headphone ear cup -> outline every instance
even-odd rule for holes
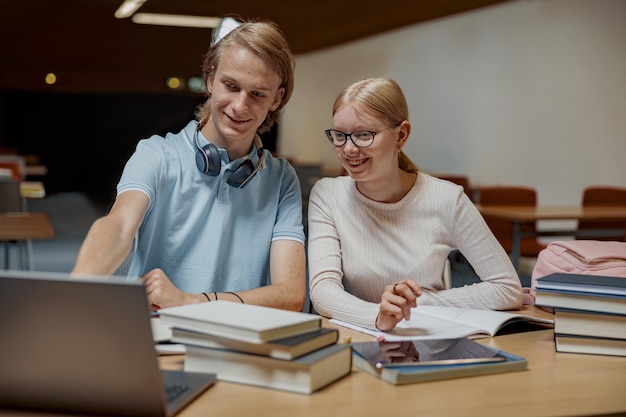
[[[209,143],[203,147],[198,149],[196,153],[196,165],[199,170],[203,173],[210,176],[216,176],[220,173],[221,167],[221,159],[219,155],[219,151],[215,145]]]
[[[245,181],[253,174],[254,170],[254,166],[251,160],[247,159],[228,177],[227,182],[231,187],[240,188]]]

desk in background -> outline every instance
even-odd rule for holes
[[[19,212],[9,212],[7,213],[0,213],[0,242],[4,242],[6,246],[5,251],[5,268],[9,268],[9,243],[15,242],[18,250],[19,260],[22,269],[32,269],[32,256],[30,248],[30,241],[41,239],[52,239],[56,236],[54,230],[45,213]],[[25,264],[22,254],[24,250],[22,244],[26,245],[27,260]]]
[[[43,182],[39,181],[20,181],[20,193],[23,198],[45,198],[46,194],[45,188]]]
[[[552,236],[573,236],[577,237],[594,236],[602,236],[615,237],[617,241],[623,239],[626,232],[624,228],[618,229],[599,229],[580,231],[575,229],[527,232],[521,231],[521,224],[543,220],[585,220],[602,222],[603,221],[626,221],[626,206],[591,206],[587,207],[579,206],[515,206],[511,205],[493,206],[477,206],[482,215],[509,221],[513,223],[513,240],[511,258],[515,267],[519,272],[520,244],[521,239],[525,237]]]
[[[47,175],[48,171],[47,167],[46,166],[37,164],[38,165],[28,165],[28,163],[25,167],[25,172],[26,176],[38,176],[38,177]]]

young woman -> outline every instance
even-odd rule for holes
[[[509,258],[461,186],[421,173],[402,151],[411,133],[406,100],[398,84],[388,78],[371,78],[354,83],[340,92],[333,107],[333,128],[325,132],[348,176],[321,179],[312,189],[309,202],[309,236],[308,247],[311,301],[317,312],[325,316],[385,331],[392,329],[401,319],[410,317],[410,309],[418,304],[494,309],[516,309],[522,305],[522,291],[519,278]],[[442,275],[448,254],[454,249],[459,249],[473,266],[482,281],[473,285],[444,290]]]

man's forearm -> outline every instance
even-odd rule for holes
[[[113,274],[129,253],[132,243],[132,238],[124,238],[116,227],[106,220],[106,217],[96,221],[92,226],[80,249],[75,265],[72,272],[75,275],[79,274],[96,275],[108,275]]]

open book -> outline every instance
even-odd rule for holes
[[[476,338],[495,336],[503,327],[512,325],[516,323],[521,323],[552,328],[554,324],[554,320],[532,317],[521,314],[489,310],[436,306],[419,306],[412,309],[410,320],[403,320],[393,329],[387,332],[381,332],[334,319],[329,320],[332,323],[374,336],[384,336],[384,340],[391,341],[430,339],[445,339],[465,337]]]

